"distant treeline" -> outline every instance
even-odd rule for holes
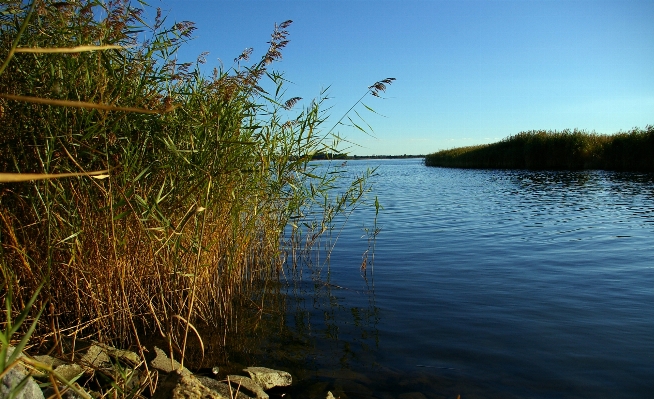
[[[486,168],[560,170],[596,169],[630,171],[654,171],[654,126],[649,125],[644,129],[635,128],[627,132],[621,132],[611,135],[601,135],[580,130],[546,131],[541,130],[524,132],[509,137],[499,142],[491,144],[458,148],[436,152],[425,157],[425,165],[431,166],[467,168]]]
[[[405,154],[401,155],[378,155],[362,156],[356,155],[348,156],[348,159],[396,159],[419,158],[423,158],[426,156],[422,155],[412,155]]]
[[[348,158],[347,154],[343,153],[337,153],[321,152],[317,152],[312,155],[311,159],[314,160],[336,159],[346,159]]]
[[[406,155],[408,154],[400,155],[366,155],[362,156],[356,155],[349,155],[342,153],[333,153],[317,152],[312,156],[312,160],[339,159],[347,160],[366,159],[393,159],[416,158],[424,158],[424,155]]]

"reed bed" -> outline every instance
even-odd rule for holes
[[[178,61],[177,50],[191,39],[194,27],[189,21],[167,25],[160,12],[150,26],[143,19],[143,11],[126,0],[23,1],[7,0],[0,5],[0,57],[4,60],[0,72],[0,173],[0,236],[1,300],[13,291],[12,314],[18,314],[39,286],[43,286],[32,316],[45,309],[34,337],[60,349],[63,339],[93,339],[124,347],[143,348],[142,334],[157,334],[184,357],[189,341],[202,345],[202,328],[226,335],[238,330],[235,302],[264,302],[266,280],[277,277],[289,255],[282,243],[311,243],[333,228],[334,217],[360,205],[370,190],[369,174],[338,183],[341,188],[335,197],[332,190],[341,174],[336,166],[318,172],[308,164],[314,153],[338,154],[341,138],[333,130],[321,130],[327,118],[321,107],[326,98],[326,92],[300,108],[299,98],[286,95],[284,74],[271,69],[286,47],[290,20],[275,26],[267,50],[260,60],[250,65],[251,49],[238,56],[230,68],[217,68],[208,76],[202,72],[205,55],[190,63]],[[366,94],[379,95],[393,79],[386,79],[370,86]]]
[[[644,129],[635,128],[627,132],[621,132],[611,135],[602,135],[581,130],[545,131],[544,130],[523,132],[492,144],[458,148],[436,152],[425,157],[425,165],[436,166],[466,168],[502,168],[511,169],[560,170],[597,169],[628,171],[654,171],[654,126],[649,125]]]

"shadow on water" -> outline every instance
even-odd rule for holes
[[[201,374],[210,375],[212,366],[219,366],[219,377],[223,378],[230,374],[238,374],[244,368],[250,366],[263,366],[284,370],[292,373],[294,384],[288,389],[271,393],[271,397],[324,399],[329,391],[337,398],[374,398],[387,399],[456,398],[459,394],[466,398],[510,397],[506,393],[493,395],[491,388],[473,385],[455,369],[418,364],[411,373],[401,366],[395,367],[379,360],[380,336],[377,326],[380,321],[380,310],[375,303],[375,291],[369,274],[353,285],[361,285],[363,289],[340,286],[331,282],[329,262],[307,262],[301,269],[295,268],[286,269],[286,276],[278,281],[266,281],[247,299],[240,301],[234,314],[239,316],[238,330],[226,335],[212,335],[210,330],[202,331],[205,345],[205,358],[199,363],[197,347],[191,353]]]

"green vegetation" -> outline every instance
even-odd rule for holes
[[[318,152],[312,155],[312,160],[321,160],[342,159],[347,159],[348,155],[344,153],[332,153]]]
[[[247,66],[251,49],[238,56],[231,68],[216,68],[209,77],[203,73],[204,54],[192,63],[178,61],[176,52],[191,37],[194,27],[189,21],[167,25],[159,12],[151,27],[142,18],[143,11],[126,0],[35,1],[5,0],[0,5],[0,192],[0,300],[13,293],[7,318],[20,314],[34,293],[42,286],[38,308],[47,310],[33,333],[41,342],[60,348],[61,340],[88,338],[142,350],[142,334],[157,334],[184,359],[188,342],[202,343],[202,325],[226,335],[238,330],[239,317],[234,312],[235,302],[264,303],[265,285],[296,252],[285,250],[285,243],[308,245],[333,228],[334,216],[351,211],[367,199],[370,171],[347,182],[339,182],[339,195],[332,195],[341,173],[340,164],[312,166],[309,162],[316,153],[339,154],[340,137],[333,130],[323,131],[325,92],[298,111],[293,108],[302,99],[286,96],[283,74],[271,69],[286,44],[291,20],[275,26],[267,51],[259,61]],[[385,79],[370,86],[365,94],[378,95],[394,79]],[[35,320],[38,310],[35,306],[30,317]]]
[[[622,132],[612,135],[601,135],[578,130],[550,131],[535,131],[523,132],[492,144],[458,148],[436,152],[425,157],[425,165],[430,166],[469,168],[492,168],[554,170],[598,169],[628,171],[654,171],[654,126],[649,125],[644,129],[635,128],[627,132]]]
[[[424,158],[424,155],[406,155],[408,154],[400,155],[366,155],[362,156],[358,155],[351,155],[344,153],[324,153],[320,152],[313,155],[313,160],[332,160],[336,159],[345,160],[370,159],[396,159],[419,158]]]

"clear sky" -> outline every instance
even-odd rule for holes
[[[180,52],[180,60],[192,61],[203,51],[210,52],[207,65],[212,68],[222,61],[227,68],[245,48],[254,47],[253,60],[258,60],[267,49],[267,43],[275,24],[291,19],[289,43],[275,69],[283,71],[292,84],[287,87],[288,97],[301,96],[306,104],[328,86],[333,123],[376,81],[390,77],[397,78],[382,100],[370,97],[364,102],[385,117],[364,112],[365,119],[374,129],[375,139],[352,128],[342,127],[339,132],[361,146],[350,150],[350,154],[365,155],[427,154],[442,149],[493,142],[525,130],[578,128],[599,133],[613,133],[654,123],[654,1],[496,0],[237,0],[151,0],[149,5],[162,8],[168,23],[190,20],[196,23],[195,39]]]

